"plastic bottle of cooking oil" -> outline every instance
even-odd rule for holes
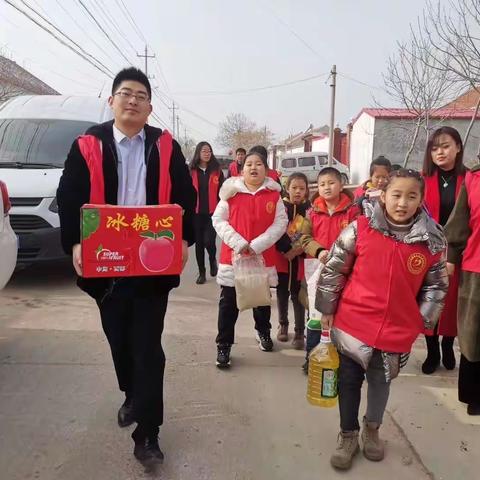
[[[335,406],[337,402],[338,388],[337,384],[338,378],[339,359],[337,351],[335,347],[331,342],[329,330],[322,330],[320,344],[312,350],[309,356],[308,381],[307,390],[307,400],[313,405],[323,407],[331,407]]]

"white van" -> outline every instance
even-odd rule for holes
[[[295,172],[299,172],[303,173],[307,176],[309,183],[316,183],[319,172],[324,168],[328,166],[328,153],[324,152],[303,152],[299,153],[285,153],[280,162],[280,170],[282,174],[282,180]],[[336,168],[341,173],[344,185],[349,183],[349,171],[347,167],[335,159],[332,162],[332,167]]]
[[[114,118],[106,100],[93,97],[44,95],[40,96],[19,96],[0,105],[0,177],[8,186],[11,200],[10,223],[19,240],[19,246],[17,264],[28,264],[41,261],[58,259],[64,257],[60,239],[58,208],[55,196],[66,158],[74,139],[95,124]]]
[[[17,238],[10,225],[9,218],[9,211],[11,207],[9,196],[6,184],[0,179],[0,265],[0,290],[6,285],[12,274],[16,264],[18,243],[17,242]]]

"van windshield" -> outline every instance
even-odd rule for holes
[[[26,119],[0,119],[0,163],[25,164],[37,164],[52,165],[56,167],[63,168],[66,157],[75,138],[84,133],[91,126],[95,124],[91,122],[70,120]]]

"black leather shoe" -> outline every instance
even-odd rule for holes
[[[126,399],[120,408],[118,412],[118,425],[122,428],[130,426],[134,422],[133,415],[133,403],[131,399]]]
[[[136,459],[145,466],[151,466],[163,464],[164,458],[164,453],[160,450],[157,437],[146,438],[144,441],[135,442],[134,452],[133,452]]]
[[[467,411],[468,415],[475,416],[476,416],[480,415],[480,404],[469,404],[467,408]]]
[[[200,273],[196,281],[196,284],[205,284],[206,282],[206,278],[205,273]]]
[[[218,272],[218,264],[216,259],[214,259],[210,261],[210,276],[215,278]]]

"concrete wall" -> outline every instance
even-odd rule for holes
[[[392,163],[397,163],[403,165],[404,160],[412,139],[415,129],[413,122],[406,120],[376,119],[375,124],[375,128],[374,145],[372,158],[383,155],[390,159]],[[467,165],[472,165],[476,160],[476,156],[480,140],[480,121],[476,121],[471,132],[465,149],[464,160]],[[421,170],[427,139],[426,131],[422,129],[419,134],[415,147],[409,160],[408,167]],[[431,125],[431,131],[433,131],[441,126],[450,126],[456,128],[463,137],[468,127],[470,121],[467,119],[452,119],[454,120],[433,121]]]
[[[319,151],[328,152],[329,150],[329,137],[323,137],[325,138],[314,140],[312,142],[312,151]]]
[[[353,126],[351,135],[350,154],[350,173],[351,183],[360,183],[367,179],[369,174],[369,166],[372,159],[374,145],[375,119],[366,113],[362,113]]]

